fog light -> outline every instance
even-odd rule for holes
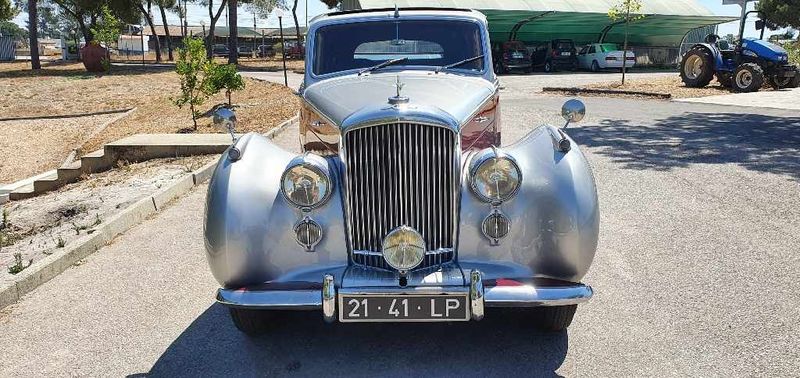
[[[421,235],[411,227],[406,226],[402,226],[390,232],[385,238],[382,245],[383,255],[388,264],[402,273],[414,268],[421,264],[425,255],[425,242]]]
[[[499,244],[500,239],[504,238],[509,232],[511,224],[508,218],[498,210],[495,210],[485,218],[482,224],[482,232],[490,241],[493,246]]]
[[[316,245],[322,240],[322,231],[320,226],[315,221],[308,217],[306,217],[296,225],[294,229],[297,243],[304,247],[306,251],[313,252]]]

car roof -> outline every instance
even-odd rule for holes
[[[375,8],[333,12],[317,16],[312,19],[311,23],[322,21],[344,20],[351,19],[355,20],[363,18],[369,18],[384,15],[393,16],[397,11],[402,19],[403,16],[441,16],[446,17],[461,16],[480,20],[486,22],[485,16],[476,10],[461,8],[425,7],[406,7],[404,8]]]

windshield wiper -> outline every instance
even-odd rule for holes
[[[475,61],[484,57],[484,53],[476,56],[469,58],[450,64],[438,67],[435,71],[437,74],[442,71],[444,70],[453,68]]]
[[[401,57],[403,58],[398,58],[385,61],[376,65],[366,68],[363,69],[358,72],[358,76],[360,76],[365,73],[370,72],[392,65],[408,60],[408,57]]]

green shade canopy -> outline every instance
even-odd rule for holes
[[[613,0],[434,0],[358,0],[352,6],[365,9],[372,8],[394,8],[395,4],[400,7],[443,7],[476,9],[485,14],[488,21],[492,41],[504,41],[509,39],[510,33],[516,24],[523,20],[539,16],[533,21],[523,24],[517,32],[517,39],[530,43],[538,42],[558,38],[570,38],[580,44],[598,41],[603,31],[609,28],[605,41],[620,43],[624,40],[624,25],[616,25],[607,17],[607,12],[617,1]],[[629,26],[629,40],[632,45],[645,46],[678,47],[689,31],[702,27],[733,21],[738,18],[716,16],[694,0],[643,0],[642,13],[647,16]]]

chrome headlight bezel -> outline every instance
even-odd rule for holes
[[[479,152],[473,158],[470,165],[469,174],[469,185],[471,190],[481,201],[493,204],[499,204],[507,201],[515,197],[520,190],[523,179],[522,171],[514,158],[501,150],[493,147],[485,149]],[[515,188],[504,196],[497,198],[491,198],[480,191],[478,187],[478,170],[485,164],[490,163],[492,159],[508,161],[512,169],[514,169],[517,176],[517,180]]]
[[[282,174],[280,180],[280,190],[285,200],[293,206],[302,210],[308,210],[317,208],[326,204],[331,198],[334,188],[334,184],[325,159],[316,155],[306,154],[291,161]],[[292,199],[286,188],[285,183],[288,174],[293,170],[300,167],[307,169],[315,173],[325,180],[327,190],[318,201],[309,204],[299,203]]]

